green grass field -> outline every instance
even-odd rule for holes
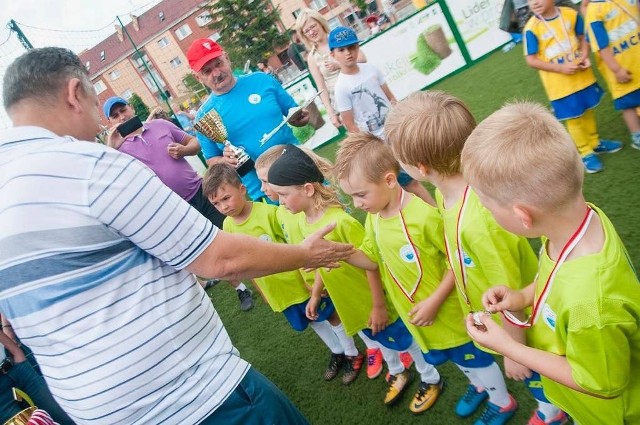
[[[322,375],[330,354],[312,330],[297,333],[291,329],[283,315],[273,313],[262,300],[256,298],[256,307],[248,313],[241,313],[236,295],[229,285],[221,284],[210,290],[211,298],[241,355],[282,389],[307,417],[312,424],[410,424],[414,423],[447,424],[471,424],[474,418],[458,419],[453,412],[454,404],[466,387],[465,379],[458,369],[449,364],[438,368],[447,381],[447,387],[441,398],[431,410],[419,416],[412,416],[407,407],[417,387],[416,379],[396,406],[387,409],[382,402],[387,387],[382,377],[369,381],[363,372],[352,385],[344,387],[338,378],[331,382],[323,382]],[[640,227],[636,223],[635,208],[640,198],[640,186],[637,182],[640,152],[629,147],[630,140],[621,116],[613,110],[610,97],[606,96],[596,111],[601,138],[622,140],[627,146],[620,152],[603,158],[606,170],[598,174],[585,176],[585,193],[588,200],[603,208],[616,226],[634,262],[640,254]],[[547,104],[545,95],[536,72],[525,65],[521,46],[507,53],[496,52],[476,65],[432,87],[449,92],[465,101],[479,122],[509,100],[532,100]],[[511,424],[525,424],[534,408],[533,399],[521,383],[509,381],[508,386],[520,403],[519,411]],[[333,144],[317,150],[322,155],[333,159],[337,145]],[[355,216],[362,217],[361,212],[355,212]]]

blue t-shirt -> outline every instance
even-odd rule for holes
[[[294,100],[275,79],[261,72],[257,72],[247,75],[238,77],[236,84],[230,92],[221,95],[211,94],[199,110],[196,116],[196,122],[211,109],[215,109],[221,117],[227,129],[228,139],[234,145],[244,147],[248,155],[254,160],[270,147],[280,144],[294,144],[298,143],[291,130],[286,124],[267,142],[260,147],[260,139],[280,124],[291,108],[298,106]],[[260,190],[261,184],[254,170],[242,177],[242,182],[247,188],[250,198],[254,200],[263,197],[264,193]],[[206,160],[215,156],[222,156],[223,146],[213,142],[198,132],[197,136]]]

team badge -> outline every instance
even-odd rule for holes
[[[555,332],[557,315],[556,314],[551,308],[546,302],[543,308],[542,314],[544,322],[551,330]]]
[[[414,251],[411,245],[409,244],[408,244],[401,247],[400,252],[400,256],[403,260],[404,261],[408,263],[412,263],[416,262],[416,256]]]
[[[475,265],[471,258],[467,255],[467,253],[462,250],[463,258],[463,260],[465,267],[475,267]]]
[[[259,239],[269,242],[272,242],[272,238],[268,234],[264,234],[260,236]]]
[[[254,104],[254,105],[260,103],[261,99],[261,96],[258,94],[253,93],[255,94],[250,94],[248,98],[249,103]]]

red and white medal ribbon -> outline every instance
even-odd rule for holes
[[[459,292],[462,296],[465,302],[469,307],[470,311],[473,311],[467,292],[467,282],[466,267],[464,261],[464,252],[462,248],[461,231],[461,226],[465,211],[469,195],[469,186],[466,186],[463,194],[461,206],[458,215],[456,223],[456,240],[457,244],[456,251],[456,256],[460,269],[461,283],[456,277],[455,282]],[[445,231],[444,239],[447,256],[451,269],[455,271],[453,260],[453,256]]]
[[[556,275],[559,269],[573,250],[584,236],[589,226],[591,220],[595,214],[594,210],[589,207],[580,225],[561,250],[558,259],[549,275],[541,293],[533,305],[533,310],[530,317],[524,322],[520,320],[507,310],[502,311],[503,315],[508,322],[516,326],[523,328],[528,328],[535,324],[541,309],[544,305],[549,294]],[[538,275],[535,280],[537,284]]]
[[[401,190],[400,199],[399,216],[405,238],[412,250],[418,270],[418,275],[416,281],[408,288],[396,277],[391,268],[388,261],[383,261],[384,264],[394,282],[398,287],[406,298],[412,303],[416,303],[413,297],[415,295],[422,280],[423,274],[423,269],[418,250],[412,240],[410,235],[402,212],[404,201],[405,190]],[[378,212],[376,216],[376,229],[375,233],[378,247],[382,246],[378,240],[379,231],[378,228],[378,224],[380,216]]]

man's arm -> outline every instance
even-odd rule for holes
[[[209,246],[186,268],[191,272],[200,276],[221,278],[227,280],[236,280],[257,277],[302,268],[316,268],[329,265],[334,265],[338,261],[347,259],[355,252],[351,245],[332,242],[324,240],[323,236],[329,233],[336,225],[331,225],[311,235],[301,245],[293,245],[267,242],[249,236],[238,234],[229,234],[220,230]]]
[[[190,156],[197,155],[200,151],[200,145],[197,139],[193,136],[189,135],[185,133],[185,136],[180,143],[173,143],[169,144],[167,148],[169,155],[176,159],[182,158],[186,156]]]

